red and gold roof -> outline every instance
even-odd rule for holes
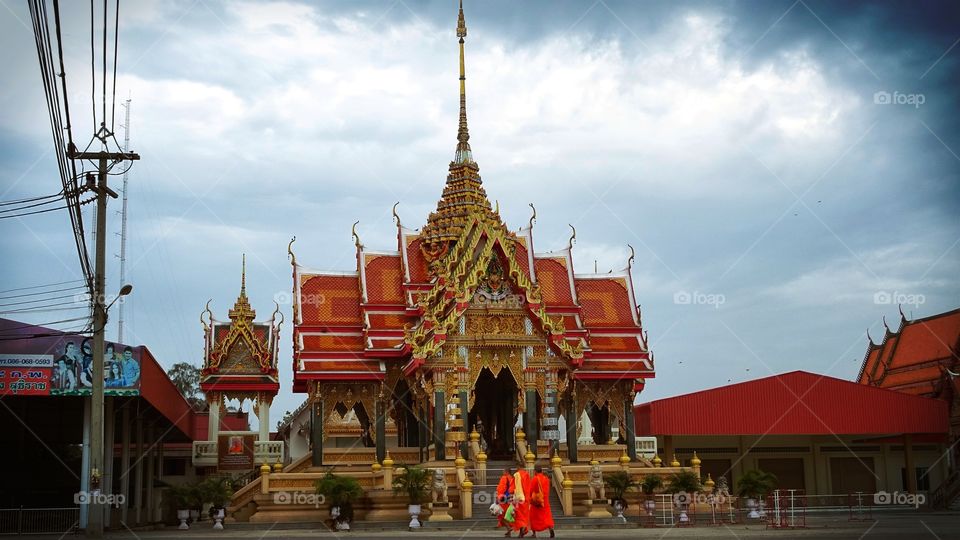
[[[896,331],[886,328],[883,339],[877,345],[870,340],[858,378],[858,382],[925,396],[936,396],[940,394],[946,371],[956,372],[960,363],[960,309],[910,321],[901,314],[900,326]]]
[[[256,313],[250,304],[246,294],[245,281],[245,256],[241,282],[241,290],[233,308],[228,313],[229,321],[221,321],[214,318],[208,304],[201,317],[205,337],[204,364],[201,374],[201,389],[205,392],[264,392],[275,395],[279,389],[277,373],[277,351],[280,326],[282,322],[282,313],[278,321],[279,306],[268,321],[255,322]]]
[[[366,249],[355,232],[356,270],[347,273],[315,270],[300,265],[289,248],[293,270],[294,324],[294,390],[304,392],[311,381],[332,380],[384,380],[389,363],[397,363],[409,375],[440,351],[442,345],[459,322],[493,266],[519,297],[538,334],[546,337],[551,352],[564,360],[572,378],[621,380],[653,378],[654,369],[634,295],[630,270],[632,255],[623,271],[605,274],[575,274],[572,256],[573,238],[565,250],[535,254],[532,242],[536,211],[526,227],[512,233],[487,197],[468,141],[463,44],[466,28],[461,12],[457,27],[461,53],[460,116],[457,147],[440,200],[421,231],[404,227],[394,209],[397,232],[397,251],[377,251]]]

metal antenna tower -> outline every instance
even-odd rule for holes
[[[126,253],[127,231],[128,203],[128,178],[130,166],[123,172],[122,199],[120,245],[120,272],[119,283],[123,284],[127,283],[126,278]],[[129,153],[130,149],[130,107],[132,99],[128,98],[123,105],[125,108],[124,139],[124,144],[123,153]],[[118,318],[117,343],[124,343],[124,303],[122,300],[118,306]]]

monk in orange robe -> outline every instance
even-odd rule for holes
[[[528,530],[530,507],[529,495],[532,484],[532,478],[524,468],[520,468],[514,475],[514,483],[517,488],[514,496],[515,516],[515,520],[513,524],[513,529],[518,531],[521,538],[525,536]]]
[[[498,522],[497,527],[507,527],[507,532],[505,536],[509,536],[511,524],[505,522],[504,518],[511,499],[515,491],[513,475],[514,471],[512,467],[504,469],[503,474],[499,481],[496,492],[496,502],[500,505],[502,512],[497,516]]]
[[[551,539],[555,537],[554,522],[550,506],[550,478],[543,473],[542,466],[536,465],[535,472],[531,485],[531,500],[534,493],[542,494],[542,500],[543,502],[541,506],[531,504],[530,511],[529,526],[535,538],[539,531],[549,530]]]

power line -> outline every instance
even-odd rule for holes
[[[42,196],[32,197],[17,200],[5,201],[0,202],[0,206],[6,206],[29,203],[41,200],[48,199],[53,199],[60,198],[64,195],[62,191],[55,194]]]
[[[58,300],[70,298],[74,298],[74,302],[76,302],[77,294],[71,295],[64,295],[53,297],[37,299],[27,300],[23,300],[15,302],[7,303],[0,303],[0,308],[13,306],[20,305],[26,305],[41,302],[45,302],[54,300]]]
[[[116,3],[114,37],[115,37],[114,48],[113,73],[112,106],[111,104],[111,126],[110,130],[113,134],[115,130],[115,124],[116,88],[116,78],[118,54],[119,18],[119,8],[120,0],[115,0]],[[128,151],[128,149],[124,149],[124,151]]]
[[[61,199],[52,199],[49,200],[21,206],[16,208],[0,209],[0,214],[12,212],[16,212],[36,207],[54,203],[60,202]]]
[[[7,332],[26,328],[37,327],[44,327],[52,325],[80,321],[89,321],[89,317],[78,317],[74,318],[66,319],[55,321],[45,322],[33,324],[24,324],[19,326],[9,327],[3,328],[2,331]]]
[[[31,290],[48,287],[55,287],[68,284],[80,282],[85,282],[85,280],[80,279],[76,280],[71,280],[49,284],[32,286],[16,288],[0,291],[0,294],[4,294],[12,292],[17,292],[27,290]]]
[[[72,291],[79,290],[85,287],[81,285],[82,286],[77,286],[58,289],[53,290],[28,293],[14,295],[8,296],[0,296],[0,300],[6,300],[26,297],[50,294],[61,292]]]

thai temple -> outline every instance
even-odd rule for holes
[[[393,250],[371,250],[354,234],[357,267],[347,272],[313,271],[290,252],[294,284],[294,391],[307,393],[314,406],[313,463],[324,464],[326,419],[355,409],[363,438],[382,461],[387,450],[429,448],[429,453],[417,454],[417,461],[450,458],[451,444],[466,441],[475,429],[492,457],[509,458],[513,452],[518,421],[528,441],[539,440],[556,448],[560,442],[572,461],[577,459],[577,434],[572,430],[558,432],[558,416],[577,419],[586,411],[591,419],[594,442],[605,445],[616,428],[632,460],[636,458],[631,415],[633,398],[655,372],[629,275],[632,256],[620,273],[578,274],[574,268],[573,239],[564,251],[536,253],[534,235],[535,213],[523,228],[511,230],[487,197],[471,148],[467,117],[464,41],[467,31],[461,7],[457,28],[460,48],[460,107],[456,146],[438,205],[418,230],[404,225],[394,209],[398,240]],[[397,435],[386,438],[388,419]]]
[[[293,391],[306,394],[305,403],[280,429],[286,436],[285,463],[263,464],[264,476],[235,494],[231,513],[237,520],[272,521],[307,518],[316,508],[273,504],[267,495],[279,489],[312,491],[312,483],[331,468],[357,478],[368,492],[362,519],[375,520],[403,514],[406,505],[393,501],[390,477],[395,464],[419,464],[447,472],[455,516],[471,516],[469,489],[495,484],[500,469],[508,463],[550,463],[566,515],[574,515],[573,491],[586,491],[588,470],[597,466],[617,470],[641,468],[667,475],[680,469],[680,462],[662,468],[653,448],[637,448],[633,415],[634,399],[655,372],[631,278],[632,252],[619,273],[577,273],[574,264],[575,229],[565,250],[538,253],[534,237],[536,210],[532,203],[530,220],[519,228],[506,225],[484,189],[468,131],[464,45],[467,29],[461,4],[456,31],[459,42],[459,119],[456,145],[436,210],[416,229],[402,222],[394,205],[397,245],[376,249],[364,245],[354,228],[355,268],[336,272],[311,269],[326,262],[316,256],[295,252],[294,238],[287,248],[293,276]],[[605,509],[578,509],[577,513],[610,515]],[[485,478],[488,461],[493,478]]]

